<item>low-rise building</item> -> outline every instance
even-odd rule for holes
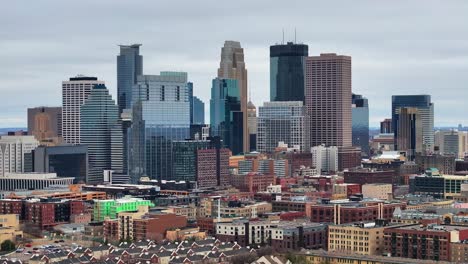
[[[381,255],[384,249],[384,230],[387,226],[387,221],[377,221],[373,222],[367,222],[353,223],[338,225],[330,225],[328,229],[328,251],[333,252],[335,251],[353,254],[370,255]]]
[[[386,200],[391,200],[393,197],[392,192],[393,194],[393,188],[392,184],[376,183],[374,184],[366,184],[362,185],[362,194],[364,197],[371,198]]]
[[[20,230],[19,219],[19,215],[13,214],[3,214],[1,215],[0,216],[0,244],[4,242],[6,240],[16,241],[16,239],[21,238],[22,238],[23,234],[24,233]]]

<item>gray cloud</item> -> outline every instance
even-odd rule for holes
[[[121,0],[79,1],[35,1],[17,0],[3,4],[0,13],[0,94],[3,99],[0,108],[0,127],[26,125],[26,107],[42,105],[59,105],[61,101],[61,81],[77,74],[94,75],[105,81],[115,96],[117,44],[142,43],[145,74],[155,74],[163,70],[186,70],[195,85],[195,93],[204,100],[208,108],[211,80],[215,75],[219,63],[220,49],[226,39],[240,40],[245,50],[250,88],[254,103],[258,106],[269,99],[269,45],[280,42],[282,28],[285,28],[285,40],[293,40],[296,27],[298,42],[308,43],[311,56],[328,51],[353,56],[353,90],[368,97],[371,109],[371,125],[377,125],[379,120],[390,116],[390,99],[392,94],[431,94],[435,103],[436,124],[445,125],[468,124],[466,114],[468,107],[462,100],[468,96],[468,29],[465,18],[468,10],[468,1],[375,1],[369,0],[347,1],[289,1],[285,4],[273,1],[237,1],[231,4],[217,0],[185,1],[125,1]]]

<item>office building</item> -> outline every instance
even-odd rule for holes
[[[385,221],[376,221],[374,222],[352,223],[337,225],[330,225],[328,228],[328,252],[334,252],[336,251],[350,254],[369,255],[381,255],[384,250],[384,234],[383,236],[384,229],[388,227],[388,223]]]
[[[304,44],[300,44],[289,42],[286,44],[279,44],[270,46],[270,101],[305,101],[304,90],[304,77],[305,61],[308,54],[308,46]]]
[[[398,124],[400,122],[399,119],[400,108],[408,107],[409,108],[416,108],[421,120],[420,123],[422,131],[422,135],[418,135],[419,138],[415,141],[421,141],[422,146],[421,149],[427,152],[432,152],[434,149],[434,105],[431,101],[431,95],[393,95],[392,98],[392,126],[395,132],[395,144],[396,142],[395,150],[399,150],[398,146],[399,147],[397,139],[398,137],[397,133],[399,129]]]
[[[171,180],[180,181],[193,181],[193,182],[197,180],[197,158],[198,150],[207,149],[215,149],[215,147],[211,140],[183,140],[179,141],[173,141],[173,162],[173,172]]]
[[[305,151],[309,149],[308,140],[305,127],[306,127],[306,121],[305,108],[301,101],[290,102],[266,102],[259,109],[257,142],[257,151],[262,152],[266,152],[273,153],[279,142],[295,147],[301,151]]]
[[[62,136],[65,142],[71,144],[80,144],[81,140],[81,116],[80,118],[81,113],[80,108],[88,98],[89,95],[93,87],[98,84],[104,84],[104,82],[99,80],[95,77],[79,76],[70,78],[69,81],[62,81]]]
[[[454,155],[426,154],[428,155],[416,154],[415,158],[415,162],[418,166],[418,172],[422,173],[431,168],[436,168],[440,173],[452,175],[455,174],[456,162],[456,156]]]
[[[350,169],[361,166],[361,155],[362,151],[361,151],[360,147],[355,147],[351,146],[353,147],[338,147],[338,171],[342,171],[346,169]]]
[[[70,177],[74,178],[74,183],[85,183],[88,175],[88,147],[85,145],[63,145],[59,146],[38,146],[33,152],[33,171],[40,173],[55,173],[59,177]]]
[[[352,145],[352,129],[351,96],[351,57],[333,54],[322,54],[319,56],[314,56],[306,58],[305,76],[305,98],[307,113],[310,117],[309,127],[308,130],[310,134],[310,146],[318,146],[324,144],[327,146],[347,147]]]
[[[248,114],[248,128],[249,134],[250,140],[249,138],[250,147],[250,151],[256,151],[257,147],[257,138],[258,126],[257,111],[256,107],[253,103],[253,102],[249,101],[248,104],[248,110],[247,108]]]
[[[467,147],[467,132],[463,131],[449,130],[451,131],[435,131],[435,152],[444,155],[454,155],[459,158],[464,158]]]
[[[34,108],[28,108],[28,135],[32,135],[43,145],[54,145],[59,144],[61,140],[62,126],[62,107],[36,107]]]
[[[231,155],[231,151],[225,148],[221,148],[221,143],[215,143],[216,145],[215,149],[203,149],[197,150],[197,175],[196,173],[197,184],[199,188],[209,188],[219,186],[225,186],[229,184],[229,158]]]
[[[243,121],[244,115],[241,110],[241,100],[240,91],[237,80],[233,79],[223,79],[217,78],[212,81],[212,84],[210,106],[210,120],[211,136],[220,136],[224,144],[224,145],[232,151],[234,155],[236,155],[243,152],[244,123]]]
[[[423,153],[424,146],[423,145],[423,132],[422,117],[420,112],[418,108],[410,107],[402,107],[397,109],[398,113],[395,117],[396,120],[395,125],[395,150],[404,151],[406,152],[407,158],[409,160],[414,160],[416,153]]]
[[[87,99],[81,107],[81,143],[88,147],[89,167],[88,165],[89,173],[86,181],[88,184],[103,183],[103,170],[113,170],[118,173],[122,173],[123,167],[123,139],[121,123],[119,119],[119,110],[105,85],[95,85]]]
[[[140,48],[141,44],[135,44],[131,45],[119,45],[120,49],[120,53],[117,57],[117,88],[118,98],[119,114],[125,109],[131,109],[132,103],[132,90],[133,86],[137,83],[137,76],[142,75],[143,73],[143,58],[140,54]]]
[[[134,88],[133,100],[135,101],[132,112],[133,116],[132,125],[130,131],[129,173],[131,177],[131,182],[137,182],[141,176],[146,175],[153,179],[162,180],[166,180],[171,177],[173,160],[172,145],[172,140],[183,140],[189,138],[190,132],[190,106],[187,82],[187,73],[183,72],[161,72],[161,75],[148,75],[138,76],[137,80],[137,84]]]
[[[384,120],[380,122],[380,133],[383,134],[389,134],[394,132],[393,130],[392,123],[392,119],[384,119]]]
[[[5,174],[10,173],[32,172],[32,151],[39,146],[39,141],[36,140],[34,136],[0,136],[0,176],[5,176]]]
[[[441,175],[437,173],[426,174],[417,176],[410,178],[410,193],[418,194],[423,195],[430,195],[436,198],[444,198],[451,199],[460,195],[461,191],[461,185],[468,181],[468,175],[464,176],[450,175]]]
[[[266,174],[251,172],[244,174],[230,174],[230,182],[232,186],[236,188],[241,192],[251,192],[249,193],[265,192],[268,186],[275,184],[276,179],[275,175],[271,174]]]
[[[369,145],[369,112],[368,99],[363,97],[362,95],[352,94],[352,145],[355,146],[360,147],[363,154],[363,156],[369,156],[370,152]]]
[[[193,96],[193,112],[192,116],[193,120],[192,124],[197,124],[201,125],[205,124],[205,105],[203,101],[197,97],[195,96]]]
[[[312,166],[316,168],[317,172],[321,173],[322,172],[338,172],[338,148],[335,146],[327,147],[324,145],[320,145],[311,148],[312,158]]]
[[[248,94],[247,81],[247,70],[245,65],[243,48],[241,47],[240,42],[234,41],[225,41],[223,48],[221,50],[221,57],[220,66],[218,69],[218,78],[223,79],[236,79],[239,91],[240,105],[241,105],[240,109],[242,116],[242,123],[237,126],[242,127],[243,131],[242,140],[243,144],[241,145],[243,152],[249,152],[249,138],[247,120],[247,98]],[[238,121],[241,120],[239,117]]]

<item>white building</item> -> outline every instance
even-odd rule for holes
[[[324,145],[320,145],[311,148],[312,158],[312,166],[316,168],[318,173],[324,172],[328,172],[332,171],[334,172],[338,171],[338,147],[334,146],[326,147]]]
[[[39,142],[35,138],[34,136],[0,136],[0,176],[5,176],[6,173],[12,173],[19,172],[32,171],[32,157],[31,152],[39,146]],[[25,162],[26,159],[29,162]]]
[[[277,102],[265,102],[263,106],[259,107],[257,139],[257,151],[262,152],[273,152],[278,145],[279,141],[290,146],[299,146],[301,151],[308,149],[308,142],[305,127],[305,108],[301,101],[279,101]]]
[[[62,81],[62,136],[65,142],[72,144],[80,144],[81,140],[80,134],[81,120],[80,108],[88,98],[94,85],[99,84],[106,84],[102,81],[98,81],[96,77],[77,76],[71,78],[67,81]]]
[[[54,188],[61,187],[67,187],[73,183],[74,177],[57,177],[56,173],[7,173],[4,177],[0,177],[0,190],[3,191],[28,190],[46,189],[54,187]]]

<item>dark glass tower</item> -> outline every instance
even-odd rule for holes
[[[420,115],[421,120],[422,124],[422,151],[427,152],[432,152],[434,148],[434,105],[431,101],[431,95],[393,95],[392,98],[392,121],[393,129],[395,132],[395,149],[399,151],[399,145],[398,147],[397,142],[398,121],[398,117],[400,109],[406,107],[417,108]]]
[[[142,44],[134,44],[132,45],[120,45],[120,53],[117,57],[117,82],[118,100],[119,110],[120,114],[124,109],[130,109],[132,102],[132,90],[133,86],[137,83],[137,76],[142,75],[143,73],[143,57],[139,53],[139,48]]]
[[[215,78],[212,83],[210,106],[210,117],[211,135],[220,137],[226,147],[230,149],[234,155],[243,152],[243,114],[241,110],[241,101],[240,92],[237,79],[225,79]]]
[[[352,142],[353,146],[357,146],[361,147],[362,152],[367,156],[369,153],[369,116],[368,99],[363,97],[362,95],[352,94]]]
[[[297,44],[289,42],[285,45],[283,44],[270,46],[270,101],[305,101],[304,82],[304,77],[305,59],[308,55],[308,46],[304,44]]]

